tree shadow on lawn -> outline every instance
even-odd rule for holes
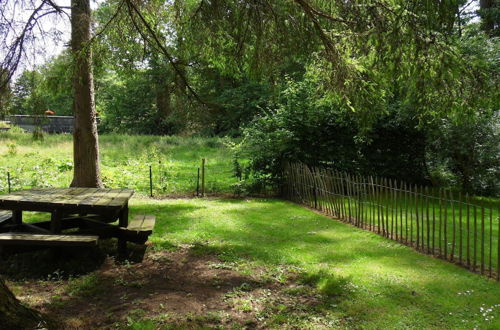
[[[0,274],[12,280],[39,279],[51,279],[58,280],[90,273],[99,268],[103,263],[106,258],[110,243],[106,242],[105,244],[101,244],[97,247],[88,247],[82,248],[72,247],[67,247],[37,248],[5,249],[0,256]]]
[[[245,204],[245,200],[233,199],[226,200],[210,201],[217,204],[229,204],[237,207],[223,210],[219,213],[204,215],[197,211],[209,209],[205,206],[181,205],[144,205],[134,206],[134,212],[156,214],[157,221],[152,238],[169,240],[186,239],[200,235],[207,240],[192,241],[189,243],[206,242],[224,252],[263,261],[270,264],[299,264],[307,262],[319,265],[327,264],[344,268],[355,267],[359,264],[367,263],[366,267],[380,267],[395,274],[410,272],[420,276],[424,273],[433,274],[436,270],[450,272],[450,277],[445,275],[418,277],[425,283],[425,279],[449,281],[451,277],[458,280],[467,279],[478,279],[477,275],[463,270],[445,261],[422,255],[401,244],[372,233],[315,213],[294,204],[278,200],[259,200],[259,205],[251,204],[242,208],[237,206]],[[221,214],[228,219],[215,219]]]
[[[302,285],[293,280],[286,282],[274,280],[261,276],[264,271],[256,270],[244,274],[226,263],[222,258],[206,252],[203,245],[177,246],[170,242],[169,232],[189,231],[192,226],[203,224],[206,218],[193,215],[195,211],[203,211],[205,207],[185,205],[149,205],[132,208],[135,213],[155,214],[158,218],[155,234],[163,239],[161,248],[150,249],[142,263],[132,263],[116,264],[111,257],[82,273],[87,275],[73,277],[61,276],[61,269],[71,268],[73,264],[53,266],[33,278],[46,278],[56,269],[49,281],[27,280],[9,283],[18,297],[24,302],[59,322],[63,328],[112,328],[147,324],[152,321],[155,326],[189,327],[218,326],[264,327],[302,321],[308,324],[329,325],[320,307],[325,303],[307,284]],[[29,266],[33,272],[37,267],[37,259],[22,263]],[[98,259],[89,252],[82,258]],[[80,258],[73,258],[72,263],[81,262]],[[43,263],[51,264],[54,260],[46,259]],[[67,261],[72,258],[63,258]]]
[[[278,315],[285,310],[290,313],[298,308],[313,309],[322,302],[312,293],[300,295],[289,295],[284,291],[297,287],[295,283],[282,283],[274,281],[262,281],[259,276],[245,275],[226,265],[222,266],[220,260],[210,255],[199,255],[189,248],[185,247],[172,251],[150,251],[143,263],[131,264],[127,263],[118,265],[108,258],[98,270],[88,275],[67,281],[29,282],[21,284],[22,293],[18,294],[19,298],[50,317],[64,328],[122,328],[128,326],[151,324],[153,329],[162,326],[175,328],[182,327],[189,328],[222,326],[255,327],[266,322],[274,315]]]
[[[462,313],[463,317],[477,318],[477,311],[481,305],[493,305],[500,291],[499,287],[476,274],[471,273],[445,261],[422,255],[407,247],[374,234],[320,215],[288,202],[273,200],[260,200],[246,205],[244,200],[214,200],[215,205],[224,205],[218,213],[201,216],[195,210],[190,214],[180,214],[166,219],[165,226],[155,233],[158,239],[181,239],[201,237],[197,250],[218,256],[221,260],[237,262],[251,259],[269,266],[292,265],[303,267],[304,271],[312,275],[320,273],[324,281],[338,281],[339,277],[344,278],[347,284],[343,291],[349,291],[349,286],[357,287],[351,293],[358,296],[359,307],[349,306],[351,310],[359,311],[353,317],[359,320],[372,318],[370,308],[377,309],[389,319],[397,320],[404,316],[403,322],[413,318],[412,314],[421,316],[420,323],[433,318],[437,324],[444,325],[450,313]],[[468,300],[457,298],[458,294],[467,290],[475,291]],[[168,212],[170,206],[160,207],[159,212]],[[318,279],[316,285],[320,288],[322,279]]]
[[[142,264],[115,265],[109,258],[95,273],[59,285],[49,283],[41,287],[36,281],[20,286],[39,293],[40,301],[31,302],[29,297],[20,298],[57,319],[68,327],[110,327],[115,323],[129,325],[145,319],[161,325],[171,324],[188,327],[224,325],[267,326],[298,322],[296,317],[311,326],[311,318],[325,315],[317,311],[325,302],[317,297],[318,291],[331,297],[338,307],[328,307],[326,313],[337,313],[339,324],[356,327],[375,318],[380,326],[390,324],[411,327],[416,325],[429,326],[428,319],[433,319],[434,326],[446,326],[448,314],[444,312],[460,309],[463,317],[476,317],[471,306],[488,303],[497,296],[487,281],[444,261],[421,255],[406,247],[376,235],[319,215],[303,208],[283,201],[271,200],[258,200],[248,204],[243,200],[217,200],[174,204],[153,203],[131,207],[131,213],[153,214],[158,217],[152,240],[156,246]],[[231,267],[249,262],[265,269],[272,279],[255,275],[261,272],[258,268],[244,274]],[[277,278],[275,269],[297,266],[299,274],[287,274],[284,282]],[[474,295],[458,301],[456,292],[474,289]],[[297,297],[291,300],[284,290],[296,289]],[[317,287],[313,293],[301,291],[303,285]],[[252,289],[228,298],[232,292],[241,291],[242,285]],[[447,311],[446,299],[457,304]],[[174,246],[179,242],[193,244],[189,247]],[[206,203],[224,206],[213,210]]]

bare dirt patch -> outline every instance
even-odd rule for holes
[[[277,281],[262,276],[263,270],[257,269],[249,275],[245,275],[221,262],[215,255],[194,253],[192,248],[186,246],[173,251],[148,251],[142,263],[130,264],[116,264],[113,258],[107,258],[99,269],[87,275],[67,280],[45,281],[30,280],[21,282],[9,282],[19,299],[53,319],[63,328],[117,328],[147,322],[154,328],[163,327],[230,327],[259,328],[291,322],[290,315],[302,319],[314,316],[316,321],[319,320],[317,313],[323,314],[318,308],[322,303],[321,297],[313,292],[312,288],[298,284],[292,279]]]

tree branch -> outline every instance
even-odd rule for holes
[[[134,13],[138,16],[141,22],[144,26],[148,32],[153,41],[170,63],[174,69],[175,73],[179,76],[186,87],[196,100],[201,103],[207,105],[207,103],[203,101],[194,89],[190,85],[187,79],[172,56],[160,40],[149,23],[146,20],[142,14],[139,10],[131,0],[125,0],[128,6],[131,17],[133,17]],[[138,31],[146,42],[151,43],[151,41],[144,35],[139,27],[134,23],[134,24]]]

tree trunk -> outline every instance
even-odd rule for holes
[[[7,287],[2,279],[0,277],[0,329],[23,329],[40,327],[44,324],[40,315],[21,304],[14,296]]]
[[[163,79],[159,79],[156,94],[156,100],[159,118],[163,120],[167,119],[172,113],[171,98],[171,91],[170,82]],[[167,131],[162,133],[168,133]]]
[[[71,0],[72,10],[71,20],[72,34],[71,45],[73,57],[73,95],[74,131],[73,135],[74,151],[74,176],[71,186],[78,187],[102,187],[99,164],[99,151],[97,127],[95,106],[94,99],[94,89],[92,69],[92,54],[90,46],[91,11],[90,6],[90,0]]]
[[[497,8],[495,8],[495,0],[480,0],[480,7],[479,14],[481,18],[481,23],[483,30],[487,33],[491,35],[492,34],[495,27],[495,15],[494,10],[500,10]]]

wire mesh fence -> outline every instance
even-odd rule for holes
[[[204,177],[201,177],[202,162],[201,162],[179,163],[155,161],[147,163],[143,162],[136,162],[111,166],[101,166],[101,173],[104,186],[108,188],[125,188],[132,189],[141,194],[152,196],[175,195],[196,195],[201,196],[201,180],[204,179],[204,189],[203,194],[210,194],[233,193],[233,185],[241,180],[234,174],[232,163],[222,163],[217,161],[205,160]],[[33,168],[16,167],[3,169],[0,173],[0,193],[35,188],[67,187],[71,184],[72,172],[72,164],[68,163],[64,168],[61,164],[42,164]]]
[[[479,201],[468,196],[441,189],[436,190],[391,179],[356,175],[320,168],[309,167],[300,163],[286,164],[284,171],[284,183],[283,192],[286,198],[321,211],[353,225],[375,232],[383,236],[410,246],[421,252],[459,264],[471,270],[500,280],[500,227],[498,203]]]

